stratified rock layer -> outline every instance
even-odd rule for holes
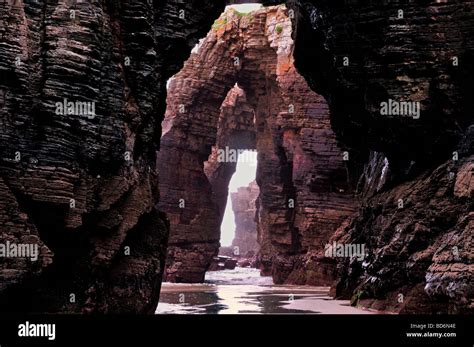
[[[256,218],[256,201],[259,195],[259,188],[255,181],[245,187],[239,187],[236,192],[231,193],[232,210],[233,210],[235,218],[234,218],[236,227],[235,230],[235,235],[232,244],[235,253],[236,253],[240,256],[250,258],[257,254],[259,249],[257,238],[257,224],[255,220]]]
[[[338,279],[334,289],[336,295],[352,298],[354,303],[403,312],[473,312],[473,223],[472,175],[474,131],[471,125],[473,121],[474,59],[474,3],[457,1],[389,3],[385,1],[352,1],[349,7],[346,1],[296,0],[287,2],[294,12],[295,64],[313,89],[328,99],[331,112],[331,123],[341,145],[347,147],[350,158],[348,165],[352,182],[357,183],[362,206],[356,217],[339,228],[332,240],[347,244],[366,244],[369,256],[362,262],[344,259],[339,262],[336,275],[334,268],[329,268],[330,277]],[[380,104],[389,100],[421,102],[420,118],[402,116],[386,117],[381,115]],[[319,254],[320,259],[335,262]]]
[[[219,231],[229,181],[236,163],[217,161],[217,150],[223,146],[259,150],[258,184],[261,192],[257,205],[262,273],[272,274],[276,282],[319,284],[335,282],[334,293],[365,305],[404,312],[473,312],[473,125],[474,6],[472,1],[413,1],[398,3],[385,1],[291,0],[293,32],[284,9],[269,8],[250,15],[230,13],[222,17],[179,75],[171,81],[170,90],[175,92],[169,102],[158,165],[163,179],[162,208],[168,212],[174,229],[168,259],[168,279],[179,281],[200,281],[218,247]],[[168,228],[164,216],[155,209],[158,194],[154,152],[158,146],[167,79],[178,70],[198,37],[202,37],[224,5],[214,1],[141,1],[135,0],[78,2],[37,0],[33,1],[4,1],[0,6],[0,72],[0,227],[1,243],[37,244],[41,254],[36,262],[20,258],[0,259],[0,303],[2,311],[75,312],[152,312],[157,304]],[[364,262],[328,257],[322,248],[327,241],[368,246],[368,256]],[[421,102],[421,118],[380,116],[380,103],[388,100]],[[95,102],[95,115],[85,116],[56,112],[55,103],[64,101]],[[327,99],[331,113],[330,127],[326,100],[310,91],[293,67],[293,34],[295,64],[312,89]],[[362,209],[351,219],[354,202],[350,192],[356,187]],[[229,92],[237,81],[244,92]],[[177,210],[182,198],[184,210]]]
[[[411,1],[405,4],[393,3],[386,1],[352,1],[350,7],[343,1],[312,0],[308,1],[290,1],[291,7],[295,12],[294,29],[296,65],[313,89],[326,96],[330,101],[332,127],[341,142],[350,146],[353,152],[367,152],[367,148],[385,154],[389,160],[392,173],[400,175],[407,171],[416,171],[448,160],[465,130],[472,122],[473,96],[474,20],[474,3],[454,1]],[[380,115],[380,103],[389,99],[404,101],[420,101],[421,113],[419,120],[402,116],[386,117]]]
[[[21,259],[0,259],[0,311],[73,312],[153,312],[157,303],[163,268],[168,229],[164,218],[155,208],[158,195],[155,171],[155,154],[161,131],[160,123],[164,108],[166,80],[177,71],[195,43],[222,9],[223,5],[208,1],[162,1],[158,2],[127,0],[116,1],[9,1],[1,3],[0,90],[1,115],[0,133],[0,242],[38,244],[41,252],[38,262]],[[86,115],[77,110],[60,111],[55,104],[67,102],[89,102],[95,109],[95,113]]]
[[[169,85],[166,116],[163,125],[162,145],[157,162],[160,179],[161,196],[159,206],[170,217],[171,231],[166,273],[167,280],[181,282],[198,282],[203,280],[205,272],[219,247],[220,225],[225,207],[228,183],[235,168],[235,162],[219,159],[219,150],[254,149],[258,151],[257,183],[260,189],[257,219],[262,274],[272,275],[276,283],[284,283],[292,273],[295,261],[311,249],[320,250],[341,222],[353,212],[354,202],[346,173],[343,153],[336,143],[335,136],[330,128],[328,108],[324,99],[310,90],[303,78],[295,71],[292,55],[291,24],[285,6],[265,8],[245,15],[229,10],[221,16],[179,73],[172,78]],[[236,82],[245,94],[231,91]],[[303,273],[298,279],[297,283],[307,283],[308,279]]]

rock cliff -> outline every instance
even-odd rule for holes
[[[166,82],[181,66],[199,37],[205,33],[223,8],[223,4],[212,1],[138,1],[132,0],[110,1],[3,1],[0,5],[1,29],[0,68],[2,77],[0,81],[1,120],[0,125],[0,234],[2,243],[37,245],[40,252],[37,262],[22,258],[0,258],[0,311],[59,312],[125,312],[136,313],[153,312],[157,303],[164,263],[168,228],[164,217],[155,207],[158,197],[155,163],[161,130],[160,124],[165,107]]]
[[[172,0],[6,1],[0,3],[0,120],[0,311],[104,313],[150,313],[156,308],[162,277],[175,282],[200,282],[219,248],[219,231],[228,192],[228,184],[236,166],[235,150],[249,149],[258,151],[256,218],[261,272],[279,283],[331,285],[334,295],[368,307],[406,313],[472,313],[474,309],[474,246],[474,116],[474,5],[473,1],[287,0],[285,6],[266,7],[247,15],[230,9],[221,15],[225,1]],[[37,259],[6,255],[5,250],[25,245],[39,251]],[[363,254],[336,254],[337,246],[364,246]],[[382,105],[398,106],[412,108],[407,115],[382,112]],[[268,0],[266,6],[283,2]]]
[[[298,278],[290,282],[305,283],[311,282],[304,272],[292,273],[295,262],[310,250],[321,250],[333,232],[353,211],[355,203],[344,160],[344,151],[337,146],[335,136],[330,127],[328,107],[325,99],[311,91],[304,79],[297,73],[293,63],[293,42],[291,38],[291,23],[285,6],[264,8],[248,14],[242,14],[230,9],[216,20],[211,30],[199,45],[179,73],[170,80],[162,140],[157,162],[161,193],[159,208],[169,216],[171,228],[166,274],[167,280],[181,282],[198,282],[203,280],[205,272],[219,247],[220,226],[225,208],[228,184],[235,169],[236,157],[225,156],[220,159],[220,154],[243,149],[255,149],[258,153],[257,182],[260,190],[257,219],[260,244],[260,262],[263,275],[272,275],[277,284],[286,282],[290,275]],[[236,91],[235,83],[242,92]]]
[[[474,2],[453,1],[411,1],[404,3],[379,1],[340,1],[288,1],[294,14],[295,64],[312,88],[329,100],[332,128],[337,135],[339,144],[348,148],[352,181],[357,184],[361,207],[355,218],[340,228],[333,239],[346,244],[366,244],[368,255],[364,262],[343,259],[338,266],[337,283],[333,290],[337,296],[352,297],[354,303],[402,312],[473,312],[473,258],[472,236],[474,232],[472,221],[473,107]],[[420,112],[416,117],[396,116],[388,117],[381,114],[381,104],[389,100],[420,103]]]
[[[245,187],[239,187],[236,192],[231,193],[232,210],[233,210],[235,218],[235,235],[232,244],[235,253],[238,253],[239,256],[250,258],[257,254],[259,250],[257,239],[256,210],[257,212],[256,204],[259,194],[259,188],[255,181]],[[239,252],[235,252],[236,249]]]

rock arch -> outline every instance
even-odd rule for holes
[[[180,71],[169,83],[167,104],[161,146],[157,160],[161,193],[158,208],[167,213],[171,225],[166,274],[166,280],[180,282],[201,282],[213,256],[217,253],[219,246],[220,228],[226,201],[228,183],[235,169],[235,163],[218,163],[215,152],[224,145],[234,149],[255,148],[258,152],[257,182],[260,188],[257,216],[261,269],[263,274],[272,274],[275,282],[280,283],[289,280],[302,284],[312,280],[291,272],[298,271],[297,260],[308,252],[321,251],[330,234],[352,213],[354,203],[351,189],[348,184],[342,150],[338,146],[330,125],[328,108],[325,100],[310,89],[293,65],[291,30],[291,23],[284,6],[273,6],[244,15],[231,10],[226,11],[214,24],[212,29]],[[241,89],[233,88],[236,82]]]

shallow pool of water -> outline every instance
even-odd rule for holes
[[[187,284],[163,283],[159,302],[156,313],[160,314],[291,314],[369,314],[374,312],[349,306],[349,301],[341,300],[334,300],[328,296],[329,287],[320,287],[285,285],[274,285],[270,277],[261,277],[258,269],[240,268],[234,270],[226,270],[207,273],[205,283],[199,284]]]

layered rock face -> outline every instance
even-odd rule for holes
[[[298,284],[310,281],[299,268],[296,275],[292,273],[297,260],[311,249],[321,250],[333,232],[353,211],[354,201],[348,180],[343,151],[337,145],[334,133],[330,129],[328,109],[325,99],[310,90],[303,78],[297,73],[293,64],[293,42],[291,38],[291,24],[286,7],[267,7],[246,15],[230,10],[225,12],[214,24],[212,29],[178,74],[173,77],[169,84],[166,115],[163,125],[162,144],[157,163],[160,179],[161,199],[158,207],[170,217],[171,231],[166,273],[167,280],[181,282],[198,282],[203,280],[205,272],[219,247],[220,225],[225,207],[228,183],[235,168],[235,161],[228,156],[218,159],[225,150],[256,149],[258,153],[257,181],[260,191],[257,218],[262,274],[273,276],[276,283],[283,283],[292,275]],[[244,93],[233,90],[235,82]]]
[[[343,244],[365,244],[368,252],[365,262],[347,261],[341,263],[337,271],[336,294],[351,297],[365,305],[380,309],[386,309],[408,313],[427,312],[431,313],[444,312],[468,312],[472,309],[473,243],[474,227],[473,220],[474,156],[472,155],[455,162],[449,162],[426,172],[415,178],[374,195],[362,206],[360,214],[350,224],[335,235],[332,241]]]
[[[336,132],[340,144],[348,149],[351,181],[358,184],[361,208],[357,216],[341,227],[331,240],[346,244],[365,244],[368,255],[363,262],[346,259],[339,262],[336,273],[330,271],[338,280],[333,288],[336,295],[352,298],[355,303],[402,312],[473,312],[473,222],[472,168],[473,164],[473,119],[474,3],[453,1],[433,2],[412,1],[402,4],[379,1],[351,1],[351,7],[344,1],[296,1],[288,1],[294,15],[295,58],[297,67],[315,91],[329,99],[332,129]],[[420,102],[420,113],[416,116],[397,115],[388,117],[381,114],[382,102]]]
[[[427,165],[448,160],[467,126],[472,123],[472,116],[468,111],[473,108],[472,85],[473,23],[473,3],[452,1],[434,2],[411,1],[407,4],[390,4],[386,1],[354,1],[350,7],[343,1],[291,1],[291,7],[295,12],[294,28],[296,65],[313,89],[327,96],[330,101],[332,125],[341,142],[360,152],[367,154],[367,148],[385,154],[389,160],[392,173],[401,175],[406,171],[417,171]],[[380,103],[390,99],[401,101],[419,101],[421,105],[421,114],[419,118],[404,116],[383,117],[380,113]]]
[[[8,256],[0,258],[0,307],[2,311],[65,312],[154,312],[167,252],[167,280],[200,282],[219,246],[219,229],[235,161],[219,159],[220,150],[257,149],[258,154],[257,226],[262,274],[272,274],[276,283],[332,284],[336,296],[352,298],[354,303],[401,312],[473,312],[473,111],[474,6],[471,1],[410,1],[402,3],[383,1],[288,0],[288,8],[268,7],[249,15],[229,12],[220,17],[180,73],[170,81],[163,134],[160,125],[165,108],[166,82],[181,66],[199,37],[203,37],[225,4],[214,1],[143,1],[135,0],[78,2],[4,1],[0,6],[0,73],[0,230],[2,250],[26,244],[39,252],[38,257]],[[325,243],[366,246],[365,261],[327,256]],[[382,116],[381,102],[419,102],[419,116]],[[165,216],[158,211],[157,164],[162,194],[159,208],[168,214],[171,225],[170,248],[165,250],[168,228]],[[161,133],[163,146],[155,163]],[[352,218],[355,205],[362,206]]]
[[[212,1],[171,1],[150,2],[129,0],[115,1],[7,1],[0,5],[1,28],[0,67],[2,77],[0,83],[1,120],[0,125],[0,235],[2,244],[39,246],[38,261],[12,257],[0,259],[0,311],[69,312],[153,312],[157,303],[163,269],[168,229],[164,216],[155,208],[158,196],[155,168],[155,154],[161,132],[160,121],[164,110],[167,79],[178,70],[197,40],[222,10],[223,4],[216,4]]]
[[[255,220],[257,208],[256,207],[256,201],[259,195],[259,189],[257,183],[254,181],[246,187],[239,187],[236,192],[231,193],[232,210],[233,210],[235,218],[235,235],[232,244],[233,249],[238,251],[238,255],[245,257],[252,257],[257,254],[259,249],[257,239],[257,225]]]
[[[173,119],[174,115],[172,106],[184,101],[192,103],[188,96],[189,90],[177,90],[173,88],[188,88],[189,81],[179,79],[181,74],[190,73],[182,79],[193,78],[193,65],[187,70],[189,60],[182,71],[171,80],[167,103],[168,107],[163,130],[162,147],[158,155],[157,167],[159,172],[161,196],[159,206],[160,210],[165,211],[173,227],[169,242],[165,276],[167,281],[182,282],[203,282],[205,273],[219,249],[220,227],[226,206],[229,182],[236,168],[236,156],[231,160],[220,160],[218,149],[224,150],[227,156],[231,155],[233,150],[240,148],[250,149],[255,147],[254,112],[248,105],[244,91],[236,86],[230,89],[220,107],[208,110],[216,104],[196,101],[196,107],[207,106],[203,114],[193,108]],[[199,85],[195,83],[196,88],[192,91],[194,99],[204,95],[201,88],[212,87],[205,84]],[[199,134],[192,137],[190,141],[188,137],[179,139],[185,131],[188,135],[190,125],[194,128],[191,134]],[[199,141],[208,141],[207,147]],[[171,130],[165,132],[169,125]],[[179,171],[175,166],[177,162]]]

